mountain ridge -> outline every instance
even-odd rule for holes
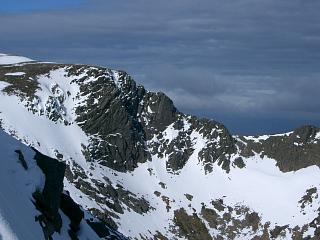
[[[84,65],[33,62],[0,65],[0,112],[1,126],[5,131],[48,156],[56,158],[66,163],[64,186],[78,204],[105,223],[133,239],[278,239],[296,236],[316,238],[319,234],[317,222],[318,190],[319,182],[316,177],[319,172],[319,128],[306,126],[289,133],[272,136],[253,137],[247,136],[232,136],[224,125],[214,121],[184,114],[178,111],[171,100],[164,93],[153,93],[137,85],[126,72]],[[266,203],[260,204],[262,198]],[[274,207],[266,202],[271,201]]]

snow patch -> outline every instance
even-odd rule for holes
[[[4,54],[0,54],[0,65],[5,65],[21,63],[33,61],[34,60],[25,57],[17,56],[13,56]]]
[[[6,73],[5,76],[22,76],[26,74],[23,72],[15,72],[13,73]]]

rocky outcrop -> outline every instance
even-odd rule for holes
[[[294,130],[293,132],[288,134],[271,136],[266,139],[253,140],[243,137],[239,138],[242,140],[236,144],[240,149],[242,156],[247,157],[252,156],[256,153],[260,154],[261,157],[266,156],[276,160],[279,168],[282,172],[296,171],[300,169],[315,165],[320,167],[320,139],[316,137],[320,130],[319,128],[312,126],[304,126]]]
[[[78,116],[76,120],[85,132],[90,135],[99,137],[92,137],[90,145],[85,149],[90,153],[88,160],[94,159],[99,161],[99,163],[106,166],[119,171],[131,171],[136,167],[138,163],[145,162],[150,156],[147,151],[145,145],[145,136],[143,128],[137,117],[139,104],[145,94],[145,90],[141,87],[137,87],[135,83],[126,73],[121,72],[116,77],[108,69],[99,69],[86,72],[86,76],[76,81],[80,86],[80,94],[87,97],[86,103],[75,109]],[[95,77],[95,81],[87,81],[90,77]],[[77,72],[87,70],[79,68]],[[70,69],[70,71],[75,71],[75,69]]]
[[[62,225],[62,220],[59,211],[60,207],[61,195],[63,188],[63,183],[65,168],[65,164],[54,159],[48,157],[42,154],[34,149],[36,153],[35,158],[37,164],[45,175],[45,184],[43,190],[37,190],[33,195],[35,200],[35,204],[37,208],[42,214],[37,217],[37,221],[39,221],[44,233],[45,239],[50,239],[54,232],[60,232]]]
[[[177,230],[180,237],[183,237],[187,239],[195,239],[212,240],[212,238],[209,233],[205,225],[202,221],[197,215],[198,214],[188,215],[184,209],[179,209],[174,212],[174,221],[177,227]]]
[[[84,221],[84,212],[78,204],[74,202],[72,198],[68,194],[63,192],[63,182],[66,168],[66,164],[57,160],[44,155],[34,149],[36,153],[34,158],[45,176],[45,182],[43,190],[39,189],[33,193],[35,207],[42,213],[36,217],[36,218],[43,230],[45,240],[52,240],[52,235],[56,232],[60,232],[62,225],[62,220],[58,210],[61,210],[70,220],[69,228],[68,232],[71,240],[78,240],[77,234],[80,229],[80,224],[83,219]],[[124,240],[126,238],[111,228],[106,226],[106,223],[96,221],[92,222],[88,220],[89,224],[98,235],[101,233],[101,229],[107,229],[104,236],[108,239],[107,237],[118,240]],[[100,226],[97,228],[97,224]]]
[[[78,239],[77,237],[77,233],[80,229],[80,224],[81,222],[84,218],[84,213],[81,209],[79,205],[75,203],[71,197],[67,194],[66,193],[62,193],[61,195],[60,208],[65,215],[70,219],[70,228],[68,232],[72,240],[74,240]]]
[[[73,184],[80,190],[91,198],[95,200],[95,202],[99,204],[105,205],[112,211],[101,211],[94,209],[89,209],[90,212],[99,219],[106,224],[115,229],[117,229],[117,226],[113,219],[119,219],[119,214],[123,214],[125,208],[129,208],[137,213],[142,214],[146,213],[152,209],[149,202],[143,198],[141,198],[132,193],[128,191],[121,185],[113,186],[111,181],[105,177],[105,182],[100,181],[96,180],[92,180],[91,184],[87,182],[88,178],[85,174],[78,171],[82,168],[75,168],[71,169],[68,166],[65,175],[68,181]]]
[[[137,86],[134,80],[126,73],[122,71],[115,71],[105,68],[82,65],[70,65],[39,63],[33,63],[0,68],[0,80],[10,84],[2,90],[8,94],[20,96],[25,106],[35,114],[44,115],[53,122],[61,122],[68,126],[73,123],[69,115],[73,113],[67,113],[65,103],[69,101],[74,101],[74,111],[76,116],[74,120],[90,138],[89,145],[83,145],[82,152],[88,162],[94,161],[100,164],[121,172],[132,171],[137,167],[139,163],[143,163],[151,159],[151,154],[158,154],[162,156],[168,156],[167,169],[175,173],[181,170],[193,152],[194,139],[191,138],[192,133],[196,132],[208,141],[198,154],[207,172],[212,171],[212,164],[218,162],[227,172],[230,164],[230,154],[235,152],[234,142],[232,137],[223,125],[212,120],[202,119],[180,113],[176,108],[171,100],[165,94],[146,91],[143,86]],[[72,93],[63,89],[56,83],[50,83],[50,77],[55,70],[65,78],[69,85],[77,88],[79,92]],[[41,99],[36,93],[42,88],[38,78],[47,79],[50,95],[45,99]],[[172,124],[173,129],[179,132],[177,137],[169,142],[161,134]],[[6,72],[22,72],[26,73],[18,77],[7,76]],[[161,150],[157,149],[161,144]]]

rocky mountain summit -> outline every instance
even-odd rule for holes
[[[318,198],[320,153],[320,129],[312,126],[304,126],[289,133],[264,136],[232,136],[225,126],[217,122],[181,113],[165,94],[152,92],[137,84],[126,72],[93,66],[37,62],[26,58],[0,55],[0,121],[2,129],[23,143],[35,149],[39,156],[46,156],[64,166],[59,171],[63,186],[56,190],[69,192],[60,202],[76,202],[63,209],[69,209],[79,205],[85,213],[81,219],[85,219],[101,238],[108,239],[109,235],[101,233],[101,228],[107,229],[120,239],[123,235],[130,239],[314,239],[320,238],[319,219],[320,202]],[[42,194],[34,196],[35,201],[42,202]],[[37,162],[41,169],[42,161],[40,157]],[[59,219],[55,226],[62,225]],[[56,203],[55,209],[60,209]],[[54,194],[49,190],[48,195]]]

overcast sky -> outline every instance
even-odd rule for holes
[[[304,124],[320,125],[320,1],[316,0],[198,0],[68,0],[50,1],[46,0],[2,0],[0,6],[0,52],[22,55],[38,60],[55,61],[59,62],[96,64],[127,71],[141,84],[150,90],[163,91],[173,99],[178,109],[184,112],[215,119],[222,122],[234,133],[244,134],[273,133],[287,131]]]

